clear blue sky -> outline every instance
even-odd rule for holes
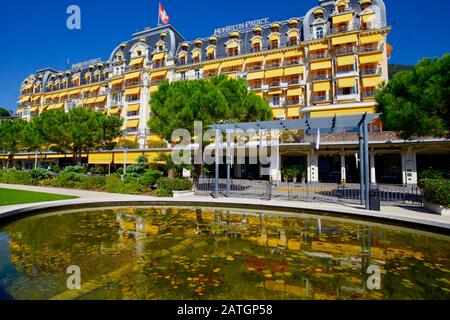
[[[2,1],[0,13],[0,106],[15,110],[20,83],[25,77],[39,69],[47,67],[65,70],[68,57],[74,63],[95,58],[107,59],[112,51],[120,42],[130,39],[132,33],[157,24],[158,0],[16,0],[14,1]],[[161,0],[171,18],[171,24],[188,40],[211,35],[215,28],[263,17],[269,17],[271,21],[282,20],[295,16],[302,16],[312,7],[318,4],[318,0],[228,0],[224,1],[186,0]],[[440,56],[450,51],[449,22],[450,0],[384,0],[387,6],[389,23],[393,28],[389,41],[394,47],[391,63],[414,64],[423,57]],[[72,4],[80,5],[82,13],[82,31],[69,31],[66,27],[66,8]]]

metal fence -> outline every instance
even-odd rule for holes
[[[287,183],[283,182],[277,184],[266,181],[231,179],[229,188],[227,188],[227,179],[219,179],[219,197],[233,197],[282,200],[314,202],[312,201],[333,202],[339,202],[353,204],[357,204],[361,203],[360,184],[348,184],[344,185],[335,183]],[[380,191],[381,202],[388,204],[414,204],[421,205],[423,200],[421,189],[417,186],[395,185],[377,185]],[[195,184],[195,194],[202,196],[212,196],[215,192],[215,179],[211,178],[201,178]]]

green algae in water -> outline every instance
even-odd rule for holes
[[[15,222],[0,229],[0,299],[134,299],[142,300],[209,299],[296,299],[333,299],[356,300],[387,299],[450,299],[450,237],[402,228],[347,219],[303,214],[286,216],[266,212],[205,209],[157,208],[120,209],[63,213],[32,217]],[[68,290],[66,283],[69,276],[65,270],[72,265],[80,266],[82,290]],[[381,269],[381,290],[371,290],[367,287],[368,267],[374,265]]]

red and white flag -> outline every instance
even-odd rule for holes
[[[170,18],[164,8],[160,2],[159,5],[159,15],[160,19],[163,24],[168,24],[170,20]]]

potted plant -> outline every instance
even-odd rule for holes
[[[306,183],[306,177],[307,173],[306,169],[302,169],[300,172],[301,179],[301,183],[304,184]]]
[[[291,167],[291,176],[293,183],[297,183],[297,180],[300,173],[300,170],[297,168],[293,167],[292,169]]]

